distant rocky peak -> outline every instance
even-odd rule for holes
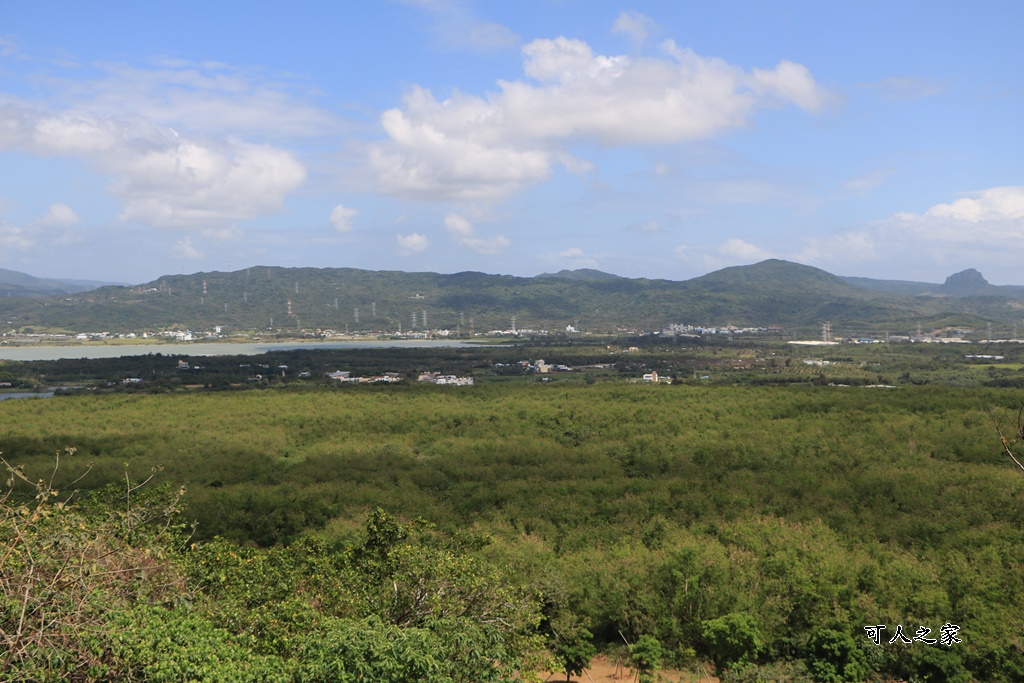
[[[990,285],[981,273],[977,269],[970,268],[948,276],[942,287],[947,290],[962,291],[974,291],[988,289]]]

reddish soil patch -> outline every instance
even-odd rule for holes
[[[599,655],[593,659],[590,666],[582,676],[570,678],[572,683],[632,683],[635,679],[635,671],[625,666],[617,666],[615,661]],[[720,683],[716,677],[704,674],[696,675],[691,672],[665,669],[656,672],[656,676],[660,676],[665,683]],[[564,672],[544,672],[540,676],[549,683],[565,682],[566,678]]]

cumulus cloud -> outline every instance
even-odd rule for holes
[[[720,59],[703,57],[668,40],[657,57],[604,56],[595,54],[586,42],[563,38],[533,40],[522,48],[524,79],[498,82],[498,91],[481,96],[457,92],[440,101],[426,88],[413,87],[404,96],[402,106],[382,113],[381,124],[388,139],[370,146],[369,159],[385,192],[422,199],[496,199],[546,177],[557,162],[571,168],[578,162],[565,160],[566,146],[582,140],[608,146],[671,143],[707,138],[748,124],[758,108],[791,104],[811,112],[820,111],[833,97],[816,82],[805,66],[784,60],[772,69],[743,70]]]
[[[81,223],[81,219],[76,212],[65,204],[55,203],[50,206],[45,214],[35,221],[37,225],[46,228],[66,229],[72,227]]]
[[[448,213],[444,220],[447,231],[454,236],[460,245],[473,251],[484,254],[492,254],[507,248],[510,244],[510,240],[503,235],[499,235],[489,238],[482,238],[478,236],[472,223],[462,216],[454,213]]]
[[[922,214],[905,212],[896,214],[887,224],[888,228],[912,233],[943,242],[998,245],[1006,245],[1024,239],[1024,186],[1003,186],[971,193],[952,202],[935,205]]]
[[[305,168],[287,151],[270,145],[249,143],[235,139],[207,140],[184,136],[172,129],[137,117],[125,118],[102,116],[88,110],[74,109],[52,113],[10,103],[0,107],[0,149],[19,149],[38,154],[80,157],[113,179],[110,190],[125,202],[120,218],[155,226],[185,228],[204,228],[214,224],[249,218],[281,209],[285,197],[305,181]]]
[[[925,218],[951,219],[975,223],[983,221],[1016,220],[1024,218],[1024,186],[1008,186],[986,189],[971,196],[962,198],[950,203],[933,206],[924,214]]]
[[[417,233],[413,233],[406,235],[400,234],[396,235],[396,241],[398,245],[400,255],[407,256],[425,251],[429,245],[429,239],[424,235]]]
[[[346,233],[352,231],[352,220],[359,214],[358,210],[347,207],[339,203],[332,211],[329,218],[329,222],[333,229],[341,233]]]
[[[405,98],[409,112],[394,109],[384,113],[381,122],[391,142],[371,147],[369,161],[379,177],[381,188],[389,193],[421,199],[478,200],[499,198],[529,183],[544,179],[550,174],[551,160],[548,151],[518,149],[514,146],[482,142],[457,131],[443,131],[427,120],[427,110],[441,107],[426,90],[417,88]]]

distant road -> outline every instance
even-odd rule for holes
[[[0,347],[0,360],[25,361],[89,358],[109,358],[153,354],[199,356],[256,355],[271,351],[305,349],[413,348],[440,347],[479,346],[475,343],[456,340],[381,340],[381,341],[250,343],[191,343],[95,346],[89,345]]]

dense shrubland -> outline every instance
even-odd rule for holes
[[[348,680],[348,666],[391,666],[365,680],[471,680],[500,679],[547,647],[560,653],[559,633],[577,647],[590,633],[599,647],[646,636],[658,641],[665,665],[712,661],[726,680],[755,680],[758,672],[799,680],[1021,680],[1024,676],[1024,478],[1003,452],[992,421],[1017,410],[1018,393],[996,388],[724,387],[600,384],[544,386],[293,388],[275,392],[76,397],[0,404],[0,451],[25,473],[6,498],[2,543],[17,548],[31,538],[50,554],[61,548],[48,524],[91,530],[68,546],[86,558],[99,537],[131,566],[160,566],[160,578],[106,586],[82,605],[93,623],[121,624],[113,641],[84,628],[87,638],[47,665],[55,671],[79,661],[97,680],[127,671],[136,681],[217,677],[161,666],[210,667],[206,651],[261,680]],[[128,535],[123,529],[125,466],[131,479],[157,473],[143,492],[162,483],[175,487],[153,498],[153,521]],[[959,625],[960,645],[875,645],[864,635],[865,624],[937,631],[946,622]],[[92,465],[76,503],[55,509],[82,468],[60,467],[45,498],[26,482],[49,481],[55,450],[76,446],[75,461]],[[2,626],[9,635],[23,587],[6,592]],[[181,484],[187,485],[180,514],[172,503]],[[35,504],[55,512],[29,522]]]
[[[417,524],[403,525],[379,509],[369,516],[359,541],[343,549],[330,549],[312,537],[282,548],[258,550],[219,540],[191,543],[179,512],[180,495],[129,481],[86,496],[80,502],[55,488],[54,478],[29,481],[18,468],[3,461],[9,475],[35,494],[32,502],[19,502],[10,481],[0,503],[0,679],[13,682],[76,681],[404,681],[471,682],[512,680],[541,662],[538,602],[496,569]]]

